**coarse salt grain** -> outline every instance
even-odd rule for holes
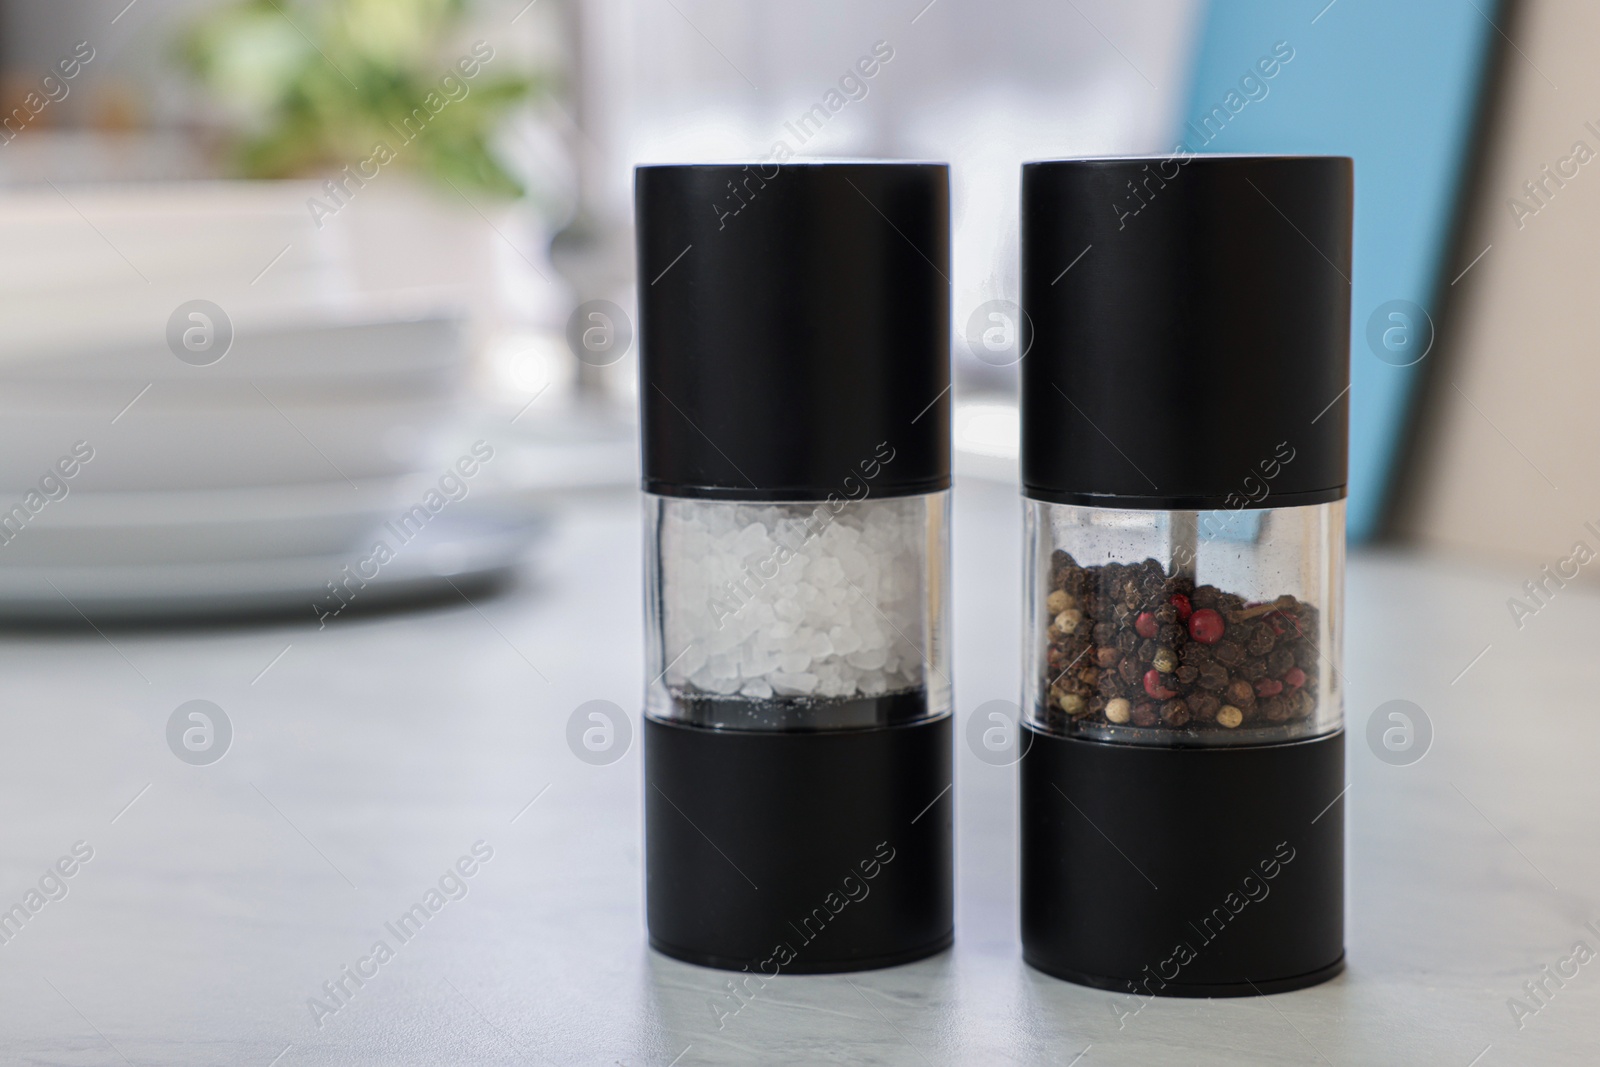
[[[911,640],[923,640],[921,595],[926,564],[925,513],[921,500],[903,498],[849,503],[817,532],[829,509],[824,505],[733,504],[675,501],[663,517],[660,551],[674,562],[664,569],[664,624],[669,647],[688,649],[666,672],[668,686],[757,699],[873,696],[923,684],[923,653]]]

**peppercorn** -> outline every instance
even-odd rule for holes
[[[1293,688],[1298,689],[1306,683],[1307,677],[1306,673],[1299,667],[1292,667],[1284,673],[1284,683]]]
[[[1192,614],[1193,608],[1189,597],[1181,593],[1175,593],[1170,598],[1170,602],[1174,609],[1178,621],[1186,623]]]
[[[1082,612],[1076,609],[1069,608],[1055,616],[1054,625],[1065,634],[1073,634],[1084,617]]]
[[[1132,709],[1131,718],[1133,725],[1140,727],[1153,727],[1159,720],[1155,711],[1150,704],[1139,704]]]
[[[1199,683],[1203,688],[1214,690],[1222,690],[1227,687],[1229,680],[1227,670],[1219,664],[1211,663],[1201,668]]]
[[[1195,665],[1185,663],[1177,667],[1174,673],[1179,682],[1186,686],[1193,685],[1198,679],[1200,671]]]
[[[1237,728],[1243,721],[1243,714],[1240,708],[1232,705],[1225,705],[1217,712],[1216,721],[1219,725],[1229,729]]]
[[[1170,648],[1158,648],[1152,658],[1152,663],[1155,669],[1162,673],[1171,673],[1177,668],[1177,656]]]
[[[1158,700],[1168,700],[1177,695],[1175,691],[1164,687],[1161,671],[1153,668],[1143,675],[1143,687],[1146,693],[1151,697]]]
[[[1227,627],[1220,613],[1210,607],[1193,612],[1187,623],[1190,635],[1194,640],[1207,644],[1214,644],[1221,639]]]
[[[1244,652],[1238,645],[1231,641],[1222,641],[1213,646],[1213,654],[1218,662],[1228,667],[1235,667],[1244,659]]]
[[[1157,632],[1158,624],[1154,615],[1149,612],[1143,612],[1137,616],[1134,626],[1137,633],[1144,638],[1154,638]]]
[[[1131,706],[1127,698],[1117,697],[1107,701],[1104,710],[1105,717],[1109,722],[1117,724],[1127,723],[1130,718]]]
[[[1282,693],[1284,687],[1282,682],[1275,679],[1265,678],[1255,683],[1255,691],[1259,697],[1275,697]]]
[[[1192,693],[1187,699],[1192,716],[1198,720],[1206,722],[1214,721],[1221,706],[1220,700],[1212,693]]]
[[[1188,708],[1182,701],[1172,700],[1162,706],[1161,715],[1163,722],[1172,727],[1181,727],[1187,724],[1191,718]]]
[[[1234,678],[1226,685],[1225,696],[1229,703],[1237,706],[1244,707],[1254,704],[1255,694],[1253,688],[1249,682],[1242,678]]]
[[[1095,655],[1098,666],[1102,668],[1112,668],[1122,659],[1122,653],[1114,647],[1100,647],[1095,650]]]
[[[1147,560],[1145,564],[1145,570],[1138,583],[1138,592],[1141,599],[1147,601],[1154,600],[1161,596],[1165,580],[1162,566],[1153,560]]]
[[[1269,625],[1257,625],[1251,629],[1248,640],[1247,648],[1253,655],[1264,656],[1272,649],[1277,636]]]
[[[1083,697],[1075,693],[1064,693],[1059,700],[1061,710],[1072,716],[1082,715],[1086,709]]]

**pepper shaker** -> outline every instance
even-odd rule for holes
[[[1049,161],[1023,166],[1023,292],[1032,345],[1022,365],[1022,465],[1025,501],[1025,753],[1020,762],[1022,935],[1026,962],[1057,977],[1143,997],[1247,995],[1302,988],[1343,969],[1343,722],[1340,662],[1349,369],[1352,162],[1340,157],[1193,156]]]
[[[757,975],[846,971],[906,962],[944,949],[952,940],[950,667],[948,659],[950,430],[948,173],[943,164],[789,164],[640,166],[635,182],[641,352],[639,383],[645,511],[647,686],[644,717],[645,863],[650,944],[670,957]]]

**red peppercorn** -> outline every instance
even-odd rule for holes
[[[1205,608],[1193,612],[1188,621],[1188,630],[1193,639],[1204,644],[1214,644],[1222,638],[1226,629],[1222,616],[1215,609]]]
[[[1303,686],[1307,679],[1305,672],[1300,667],[1294,667],[1285,673],[1283,681],[1291,688],[1297,689]]]
[[[1153,668],[1144,673],[1143,686],[1147,694],[1154,699],[1163,701],[1171,699],[1177,695],[1175,691],[1166,688],[1162,685],[1163,677],[1161,672]]]
[[[1264,679],[1256,683],[1255,689],[1258,696],[1263,698],[1277,696],[1283,691],[1284,686],[1283,682],[1273,679]]]
[[[1193,612],[1191,601],[1186,595],[1179,593],[1170,596],[1170,602],[1176,610],[1179,622],[1187,622]]]
[[[1156,637],[1159,626],[1158,622],[1153,614],[1147,611],[1139,614],[1135,621],[1134,627],[1137,633],[1142,637],[1149,639]]]

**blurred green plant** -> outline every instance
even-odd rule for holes
[[[523,195],[523,185],[493,156],[490,140],[510,111],[550,90],[550,80],[528,70],[506,70],[509,60],[485,63],[474,77],[466,78],[456,63],[471,56],[463,42],[470,0],[241,0],[205,12],[181,40],[181,57],[189,69],[226,110],[233,166],[241,177],[272,178],[323,174],[370,157],[378,143],[390,146],[399,165],[470,191],[512,197]],[[412,141],[403,122],[421,107],[431,120]],[[448,75],[467,88],[447,92],[440,85]],[[426,106],[430,96],[448,102],[434,113]]]

